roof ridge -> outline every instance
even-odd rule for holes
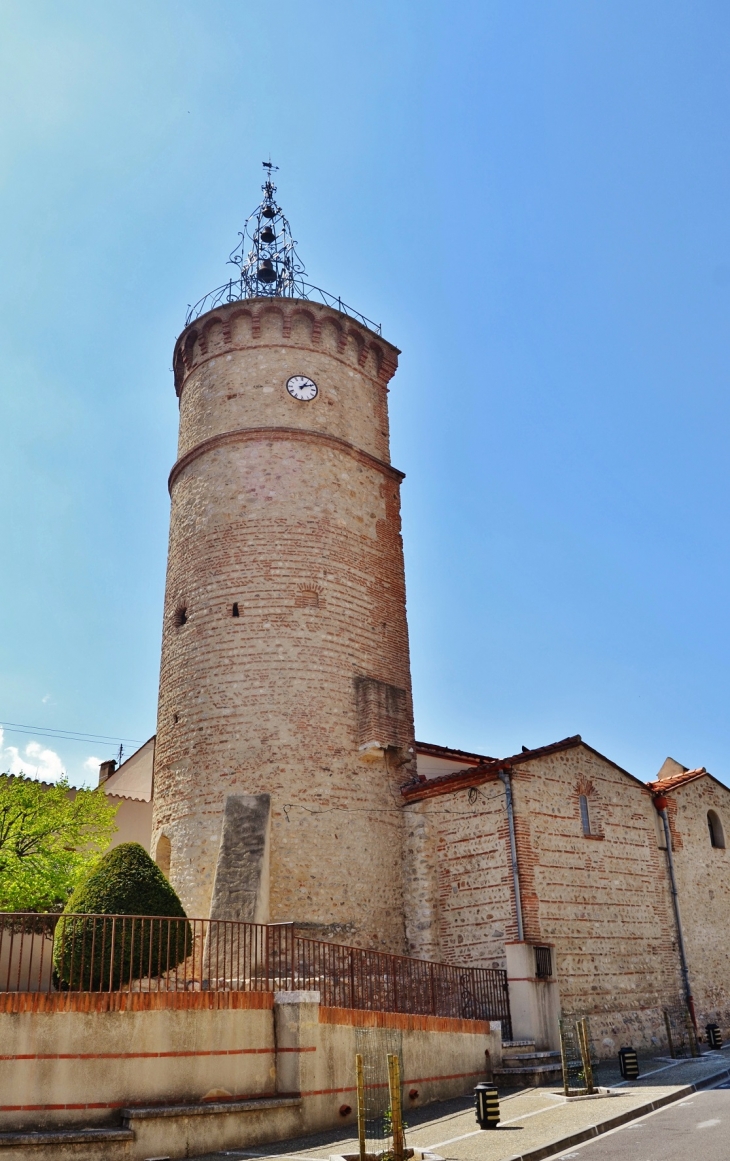
[[[453,755],[457,755],[465,760],[474,759],[479,760],[474,764],[480,764],[486,761],[496,761],[493,757],[475,752],[464,751],[454,747],[444,746],[432,743],[428,743],[416,740],[415,745],[417,752],[420,748],[423,752],[439,752],[433,755],[442,754],[446,756]]]
[[[659,791],[686,783],[709,774],[704,766],[691,770],[687,770],[680,773],[663,778],[651,780],[646,783],[650,790],[655,791]]]

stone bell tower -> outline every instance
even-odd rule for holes
[[[234,260],[241,276],[194,307],[174,349],[174,370],[180,413],[178,458],[170,475],[171,512],[154,779],[153,855],[168,871],[189,915],[271,922],[294,921],[317,937],[404,952],[401,821],[398,788],[410,776],[413,726],[399,496],[402,474],[390,465],[387,394],[399,353],[368,321],[307,284],[267,166],[263,202],[248,221]]]

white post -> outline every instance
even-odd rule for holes
[[[505,944],[513,1039],[533,1041],[537,1050],[555,1050],[560,1048],[559,1023],[560,1005],[558,984],[554,974],[548,978],[537,978],[534,946],[523,941],[514,941]]]

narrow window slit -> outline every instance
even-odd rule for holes
[[[232,606],[232,616],[236,618],[240,616],[238,602],[234,602]]]
[[[586,835],[591,835],[591,827],[587,796],[585,795],[580,795],[579,799],[580,803],[580,809],[583,832]]]

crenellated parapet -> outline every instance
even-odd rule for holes
[[[324,305],[303,300],[282,298],[275,299],[261,298],[223,304],[194,321],[179,335],[174,352],[175,390],[180,397],[189,374],[208,361],[234,351],[274,345],[278,348],[289,346],[325,352],[387,386],[397,367],[399,350],[356,321]]]

